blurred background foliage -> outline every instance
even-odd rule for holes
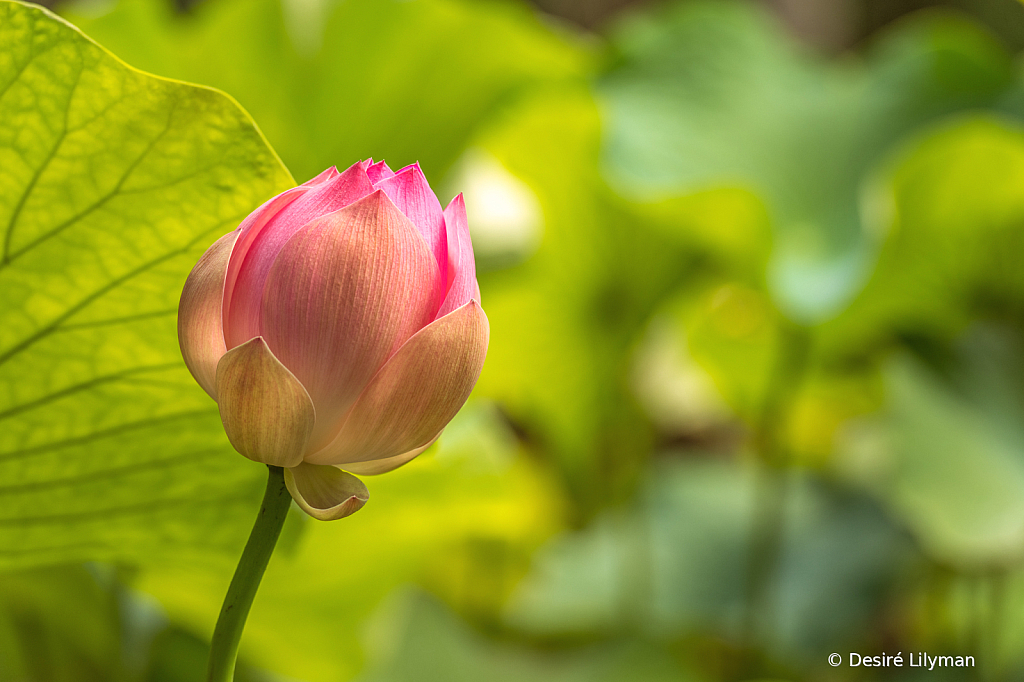
[[[335,524],[291,516],[246,628],[238,680],[329,682],[537,681],[1024,679],[1024,135],[1024,6],[1014,0],[561,1],[445,0],[84,0],[56,3],[55,10],[129,64],[155,74],[222,89],[249,111],[296,181],[373,155],[396,167],[419,160],[442,201],[465,191],[492,338],[487,364],[473,397],[431,452],[392,474],[368,482],[374,500],[357,515]],[[176,374],[119,384],[125,372],[177,372],[176,358],[138,352],[103,391],[28,421],[40,399],[14,369],[0,369],[10,407],[0,413],[12,443],[48,416],[102,430],[111,416],[88,405],[119,405],[173,423],[88,444],[71,437],[48,465],[4,455],[0,508],[0,680],[167,682],[202,679],[209,634],[259,495],[260,468],[230,452],[200,389]],[[828,653],[922,652],[975,656],[978,667],[963,671],[829,667]],[[265,163],[260,186],[208,218],[213,228],[290,182],[252,141],[234,151],[238,165]],[[120,311],[138,296],[171,309],[192,262],[212,235],[122,298]],[[130,503],[154,489],[178,496],[157,515],[104,517],[104,502]],[[174,326],[166,310],[164,325],[109,329],[107,345],[136,351]],[[207,206],[199,184],[167,202]],[[67,523],[39,523],[35,509],[69,510]],[[116,471],[150,462],[128,491]],[[85,363],[110,348],[81,346]]]

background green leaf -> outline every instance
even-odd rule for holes
[[[555,538],[538,553],[533,568],[513,595],[507,613],[509,623],[520,630],[549,637],[600,633],[604,637],[642,632],[653,638],[681,638],[695,632],[710,632],[723,637],[738,637],[743,629],[752,513],[762,511],[758,506],[758,471],[754,468],[705,460],[695,453],[674,453],[683,459],[656,462],[637,502],[631,509],[607,511],[585,530]],[[796,473],[788,475],[785,534],[777,569],[772,575],[771,593],[776,620],[770,633],[764,633],[778,651],[814,660],[827,654],[832,642],[860,634],[881,597],[878,586],[900,569],[908,555],[905,541],[888,525],[877,507],[862,497],[826,487],[810,478]]]
[[[120,0],[114,10],[92,20],[86,13],[67,13],[75,24],[130,63],[154,73],[218,87],[232,94],[254,116],[297,179],[304,180],[335,164],[344,167],[366,157],[383,158],[395,169],[418,160],[430,180],[436,183],[449,168],[481,119],[535,83],[571,80],[589,71],[591,59],[583,44],[566,41],[522,7],[504,2],[473,3],[454,0],[399,2],[372,0],[282,3],[278,0],[229,0],[199,5],[190,15],[174,15],[172,4],[159,0]],[[301,7],[321,7],[322,20],[301,14]]]
[[[844,454],[836,464],[849,476],[873,492],[919,539],[924,549],[940,561],[972,572],[1015,563],[1021,559],[1024,532],[1024,432],[1018,424],[1024,397],[1018,335],[1001,327],[974,327],[957,342],[959,360],[950,377],[905,354],[894,356],[886,365],[886,403],[882,413],[856,424],[846,435]]]
[[[622,23],[614,38],[622,60],[601,80],[600,93],[607,124],[602,166],[616,188],[628,196],[647,201],[722,186],[744,186],[758,193],[768,204],[776,237],[770,273],[771,288],[783,310],[799,321],[815,322],[840,310],[858,290],[871,268],[878,237],[872,208],[862,204],[861,193],[873,167],[911,130],[959,110],[994,105],[1011,89],[1011,59],[998,42],[979,27],[948,14],[924,17],[875,41],[863,62],[854,58],[833,62],[823,61],[789,41],[760,6],[735,2],[677,3]]]
[[[978,316],[1015,317],[1024,305],[1024,277],[1015,257],[1024,248],[1020,226],[1024,224],[1024,130],[1016,120],[988,115],[973,115],[958,118],[910,143],[880,176],[874,200],[891,217],[877,263],[864,289],[841,315],[821,326],[822,341],[829,353],[865,353],[896,338],[914,336],[948,342]]]
[[[407,591],[393,596],[377,615],[370,628],[368,645],[373,657],[366,673],[358,678],[361,682],[473,682],[484,679],[500,682],[626,682],[641,679],[647,682],[687,682],[698,678],[660,649],[635,642],[608,647],[599,646],[581,647],[572,653],[544,654],[513,645],[492,643],[467,628],[434,599],[420,592]]]

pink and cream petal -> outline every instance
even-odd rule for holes
[[[279,253],[286,242],[311,220],[341,209],[370,194],[373,190],[362,164],[357,163],[334,177],[308,189],[304,194],[266,223],[252,238],[245,253],[236,250],[232,257],[232,267],[237,261],[239,270],[232,284],[233,290],[225,321],[225,338],[229,348],[263,333],[261,325],[261,304],[268,275]]]
[[[335,467],[314,465],[303,463],[284,471],[286,485],[293,498],[300,508],[314,518],[325,521],[343,518],[359,510],[369,500],[369,493],[364,484],[356,477]]]
[[[405,453],[389,458],[344,464],[345,468],[352,473],[359,475],[378,475],[390,472],[406,464],[431,447],[441,434],[437,434],[428,444]]]
[[[229,349],[258,334],[242,337],[234,343],[230,342],[227,329],[237,281],[239,278],[242,264],[256,239],[266,226],[272,222],[280,212],[287,208],[312,189],[306,186],[299,186],[288,190],[270,199],[250,214],[235,231],[237,235],[228,264],[223,287],[222,311],[225,341]]]
[[[463,196],[459,193],[444,211],[449,260],[447,294],[437,314],[438,319],[472,300],[480,301],[480,294],[476,276],[474,253],[471,241]]]
[[[284,246],[268,277],[263,303],[263,331],[270,348],[306,388],[316,408],[317,424],[310,443],[310,452],[332,441],[344,417],[367,383],[395,351],[433,318],[435,284],[441,279],[434,260],[415,227],[380,190],[343,209],[310,222]]]
[[[400,170],[398,173],[374,183],[375,188],[382,189],[401,211],[415,225],[433,253],[444,281],[438,294],[437,306],[440,306],[445,294],[448,268],[448,248],[443,213],[441,206],[418,165],[414,164]]]
[[[256,337],[224,354],[217,366],[216,385],[221,418],[230,443],[238,452],[252,460],[275,466],[292,467],[300,463],[315,422],[315,412],[313,404],[305,389],[286,367],[279,362],[261,337]]]
[[[222,306],[224,282],[231,251],[237,237],[238,232],[231,232],[218,239],[202,256],[189,275],[183,288],[178,311],[178,335],[181,352],[187,367],[201,387],[213,398],[217,400],[216,385],[217,363],[226,351],[222,322]]]
[[[351,462],[364,462],[395,457],[428,444],[461,408],[476,382],[485,358],[489,333],[488,322],[480,306],[473,300],[458,309],[423,328],[404,345],[373,378],[353,406],[336,438],[326,447],[305,457],[306,462],[344,466]]]

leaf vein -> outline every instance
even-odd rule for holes
[[[56,47],[59,43],[55,41],[39,52],[33,53],[15,73],[10,81],[0,89],[0,99],[2,99],[13,85],[19,81],[21,77],[28,68],[34,62],[40,57]]]
[[[48,324],[9,348],[0,354],[0,366],[35,343],[58,331],[61,327],[62,323],[86,307],[94,301],[131,279],[170,259],[187,252],[194,244],[202,239],[208,234],[224,225],[236,222],[236,217],[222,222],[201,233],[181,247],[148,262],[112,281],[82,299]]]
[[[45,158],[33,174],[15,205],[5,231],[2,262],[6,265],[11,259],[10,249],[15,227],[28,200],[32,194],[39,180],[56,156],[58,151],[66,139],[68,132],[69,114],[72,101],[79,85],[84,71],[84,64],[80,63],[74,83],[69,92],[64,114],[63,126],[60,133]]]
[[[222,497],[199,499],[188,497],[172,498],[142,503],[75,513],[66,513],[49,515],[0,518],[0,527],[53,524],[72,525],[78,522],[90,522],[96,519],[107,519],[111,517],[144,514],[167,509],[173,509],[183,506],[194,507],[204,505],[218,505],[228,502],[251,502],[250,497],[241,495],[233,495]]]
[[[164,363],[160,364],[131,368],[111,374],[95,377],[87,381],[73,385],[43,396],[35,400],[20,404],[0,411],[0,421],[7,419],[21,413],[88,389],[105,384],[114,382],[140,373],[170,369],[179,367],[180,363]]]
[[[0,272],[16,259],[57,235],[100,208],[119,194],[122,186],[142,162],[170,130],[177,103],[172,102],[166,125],[160,133],[149,142],[141,154],[131,163],[111,190],[82,211],[72,216],[34,239],[17,251],[9,252],[9,243],[5,241],[4,259],[0,264]]]
[[[184,453],[171,457],[146,461],[118,467],[101,470],[82,475],[57,479],[0,486],[0,494],[5,495],[9,494],[24,493],[61,487],[72,487],[76,485],[116,478],[147,471],[172,468],[178,464],[191,460],[224,453],[224,448],[211,448],[204,450]]]
[[[6,462],[79,445],[83,445],[110,437],[190,417],[209,416],[219,413],[215,410],[195,410],[157,417],[152,417],[89,433],[85,435],[26,448],[0,453],[0,463]]]
[[[177,308],[168,309],[133,315],[88,322],[76,323],[62,325],[54,332],[66,332],[75,331],[83,329],[98,328],[123,324],[149,319],[177,314]]]

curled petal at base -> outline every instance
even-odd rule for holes
[[[489,328],[486,316],[474,300],[451,313],[431,323],[412,336],[388,361],[373,378],[351,408],[336,438],[324,448],[304,457],[307,462],[336,465],[392,458],[428,444],[454,416],[466,401],[482,369],[488,342]]]
[[[232,445],[238,452],[250,459],[270,465],[291,467],[299,464],[314,427],[315,413],[312,401],[302,385],[268,348],[262,337],[257,337],[225,353],[217,366],[217,391],[220,413],[225,430]]]
[[[284,470],[286,485],[293,498],[301,509],[314,518],[325,521],[343,518],[358,511],[369,500],[369,493],[364,484],[356,477],[335,467],[303,463]]]
[[[189,275],[184,286],[179,304],[178,321],[178,335],[180,348],[187,367],[201,387],[213,398],[217,400],[216,383],[217,364],[226,351],[222,320],[223,288],[230,255],[238,233],[232,232],[221,237],[204,253]]]
[[[349,472],[359,475],[378,475],[390,472],[406,464],[431,447],[440,435],[440,433],[429,442],[423,446],[393,457],[362,462],[347,463],[345,467]]]

